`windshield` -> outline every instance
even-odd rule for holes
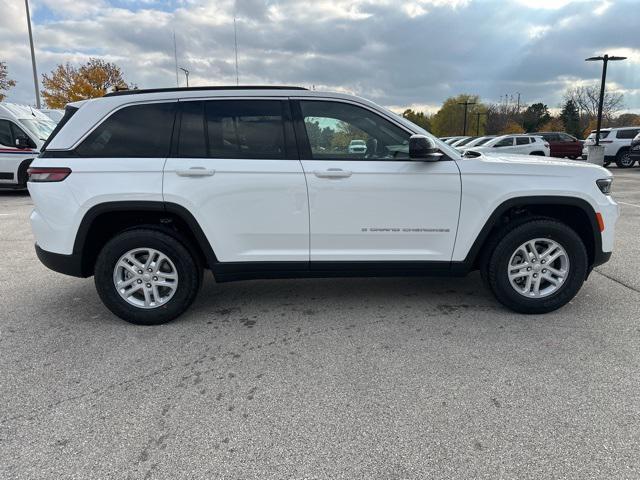
[[[490,140],[496,137],[485,137],[487,138],[482,138],[477,140],[474,145],[475,146],[479,146],[485,144]]]
[[[457,147],[463,146],[466,145],[474,140],[474,137],[470,137],[456,142],[454,146]]]
[[[49,136],[54,129],[56,125],[53,121],[49,121],[41,119],[20,119],[20,123],[21,123],[35,136],[42,141],[46,141]]]

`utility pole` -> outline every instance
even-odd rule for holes
[[[234,23],[234,34],[235,56],[235,62],[236,82],[236,86],[240,85],[239,84],[238,62],[238,52],[237,33],[236,16],[234,11],[233,25]]]
[[[517,94],[517,112],[519,115],[520,104],[520,100],[521,96],[520,92],[516,92]]]
[[[603,65],[601,83],[599,102],[598,106],[596,134],[595,145],[600,145],[600,132],[601,126],[603,105],[604,101],[605,85],[606,80],[607,66],[609,61],[619,61],[624,60],[628,57],[610,56],[607,53],[603,56],[591,57],[584,60],[587,61],[603,61]]]
[[[468,107],[469,105],[473,105],[477,104],[474,102],[470,102],[467,100],[464,101],[466,102],[458,103],[458,105],[463,105],[464,107],[464,116],[463,131],[463,135],[466,135],[467,125],[467,113]]]
[[[179,69],[183,71],[185,75],[186,79],[186,86],[188,89],[189,85],[189,75],[190,71],[189,70],[182,67],[179,67]]]
[[[40,95],[38,83],[38,79],[36,63],[32,30],[30,15],[29,4],[28,0],[25,0],[26,15],[27,19],[29,39],[30,43],[31,56],[33,73],[36,102],[36,108],[40,110],[41,106]]]

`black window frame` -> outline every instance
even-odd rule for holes
[[[621,129],[616,132],[616,139],[631,140],[638,134],[640,133],[640,128],[636,129]],[[625,136],[620,136],[620,134],[625,134],[628,132],[634,133],[631,137]]]
[[[305,101],[311,101],[337,103],[349,105],[366,110],[406,132],[409,137],[417,133],[399,123],[362,104],[349,101],[344,101],[338,98],[316,97],[290,99],[291,109],[293,116],[293,124],[298,147],[300,160],[307,160],[333,162],[364,162],[368,161],[377,162],[412,162],[410,158],[387,159],[369,159],[339,158],[323,159],[313,158],[311,147],[304,122],[304,118],[300,102]],[[443,151],[443,155],[439,161],[454,161]]]
[[[182,98],[178,100],[177,114],[172,137],[171,151],[169,156],[172,158],[197,158],[203,160],[214,160],[223,159],[226,157],[213,157],[209,156],[208,139],[206,115],[206,102],[226,101],[235,101],[252,102],[257,100],[280,102],[283,122],[283,130],[285,153],[284,157],[280,159],[268,158],[229,158],[229,159],[241,161],[246,160],[299,160],[298,148],[296,142],[296,137],[294,132],[293,119],[289,99],[285,97],[205,97],[203,98]],[[182,126],[183,105],[189,102],[200,102],[202,106],[202,111],[204,126],[206,156],[202,157],[184,157],[180,155],[179,148],[180,134]]]

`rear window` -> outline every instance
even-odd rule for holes
[[[131,106],[123,108],[115,112],[97,127],[75,150],[78,155],[86,157],[136,157],[140,158],[153,157],[165,157],[169,156],[169,151],[175,115],[176,103],[157,103]]]
[[[522,145],[529,144],[529,138],[527,137],[516,137],[516,145]]]
[[[616,134],[616,138],[623,139],[633,139],[640,131],[640,129],[627,129],[623,130],[618,130]]]

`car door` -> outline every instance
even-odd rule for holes
[[[290,116],[288,99],[220,99],[180,101],[175,151],[167,160],[164,170],[163,194],[165,202],[181,205],[191,212],[207,237],[219,262],[255,262],[296,261],[309,263],[309,222],[307,188],[301,164],[298,158]]]
[[[514,137],[505,137],[495,143],[493,147],[497,152],[506,153],[514,153],[515,147],[514,148],[515,141]]]
[[[411,133],[388,116],[369,107],[335,99],[298,99],[292,102],[302,163],[308,187],[310,215],[310,256],[312,268],[320,268],[316,262],[350,262],[425,261],[450,262],[453,251],[459,213],[461,192],[460,175],[456,162],[446,157],[436,162],[411,161],[408,157],[408,141]],[[353,139],[365,140],[366,151],[362,153],[349,153],[348,146]]]
[[[19,127],[9,120],[4,119],[0,119],[0,184],[16,184],[22,179],[18,178],[20,165],[26,160],[32,159],[38,155],[37,147],[34,141]],[[19,138],[26,138],[29,144],[29,148],[18,148],[15,141]],[[26,173],[25,167],[20,171]],[[23,165],[26,167],[28,162]]]
[[[525,154],[529,154],[532,150],[529,137],[521,136],[517,136],[519,137],[515,137],[515,144],[514,153]]]

